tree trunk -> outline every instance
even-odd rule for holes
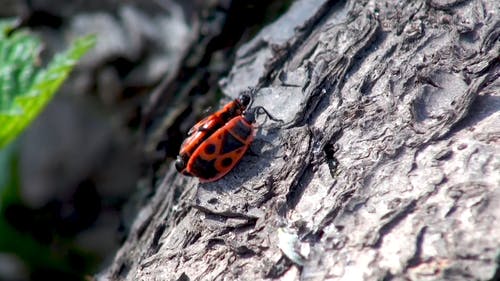
[[[219,181],[202,184],[195,178],[187,178],[177,173],[172,165],[155,194],[138,215],[128,237],[109,268],[97,276],[101,280],[254,280],[269,278],[292,280],[486,280],[500,278],[498,263],[500,244],[500,59],[500,8],[497,0],[334,1],[304,0],[295,2],[281,18],[268,26],[238,51],[236,61],[229,75],[221,83],[224,92],[233,97],[249,87],[259,89],[254,97],[256,105],[263,105],[272,115],[285,121],[285,126],[263,117],[257,120],[258,132],[251,149],[236,168]]]

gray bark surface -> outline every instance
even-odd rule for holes
[[[224,91],[232,98],[248,87],[258,88],[254,104],[264,106],[273,115],[284,120],[285,126],[263,117],[257,119],[258,133],[251,149],[234,170],[218,182],[200,184],[197,179],[181,176],[172,166],[150,201],[140,212],[127,239],[109,267],[97,277],[102,280],[259,280],[267,278],[289,280],[488,280],[500,277],[498,260],[500,249],[500,6],[496,0],[458,1],[335,1],[306,0],[295,2],[281,18],[263,29],[255,38],[240,49],[233,69],[221,84]],[[286,257],[278,232],[296,233],[298,250],[304,257]]]

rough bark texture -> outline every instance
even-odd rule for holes
[[[272,114],[288,123],[285,127],[264,118],[258,120],[260,127],[251,151],[229,175],[214,183],[200,184],[197,179],[182,177],[172,167],[148,205],[139,213],[129,236],[109,268],[97,277],[104,280],[252,280],[268,278],[299,280],[484,280],[499,278],[498,260],[500,245],[500,78],[500,9],[497,0],[455,1],[450,0],[406,1],[337,1],[306,0],[295,2],[281,18],[263,29],[254,39],[239,50],[234,67],[221,86],[232,97],[248,87],[258,87],[255,103],[266,107]],[[302,266],[284,256],[278,242],[278,229],[297,234],[300,251],[306,258]]]

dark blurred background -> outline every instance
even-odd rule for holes
[[[52,0],[0,0],[0,18],[18,18],[24,26],[39,36],[44,43],[43,60],[65,49],[77,37],[92,33],[97,35],[97,44],[84,58],[46,109],[22,136],[15,146],[20,151],[14,161],[19,177],[17,181],[21,196],[20,202],[6,206],[2,215],[9,224],[0,227],[0,233],[15,233],[0,237],[0,280],[80,280],[89,279],[112,259],[137,211],[154,191],[156,185],[175,156],[186,132],[208,107],[216,107],[222,95],[217,83],[229,70],[238,46],[247,41],[267,23],[277,18],[288,6],[290,1],[200,1],[80,0],[74,1]]]

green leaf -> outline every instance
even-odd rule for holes
[[[55,56],[45,69],[40,66],[39,55],[42,46],[39,39],[22,30],[8,34],[12,29],[12,22],[0,22],[0,148],[5,146],[25,129],[44,108],[67,77],[77,62],[95,43],[95,36],[90,35],[77,39],[68,50]]]
[[[11,206],[22,205],[20,194],[19,151],[19,142],[11,142],[25,128],[33,121],[51,99],[78,61],[95,43],[95,36],[86,36],[76,40],[67,51],[57,55],[43,68],[39,56],[42,46],[39,39],[22,30],[13,30],[14,21],[0,21],[0,252],[12,253],[21,258],[30,269],[41,268],[49,270],[55,270],[77,278],[83,269],[88,270],[92,260],[87,254],[83,255],[73,244],[70,240],[66,240],[61,237],[56,237],[57,243],[48,245],[41,243],[25,231],[21,231],[12,225],[5,215]],[[67,259],[68,255],[79,256],[83,268],[74,268],[72,261]]]

